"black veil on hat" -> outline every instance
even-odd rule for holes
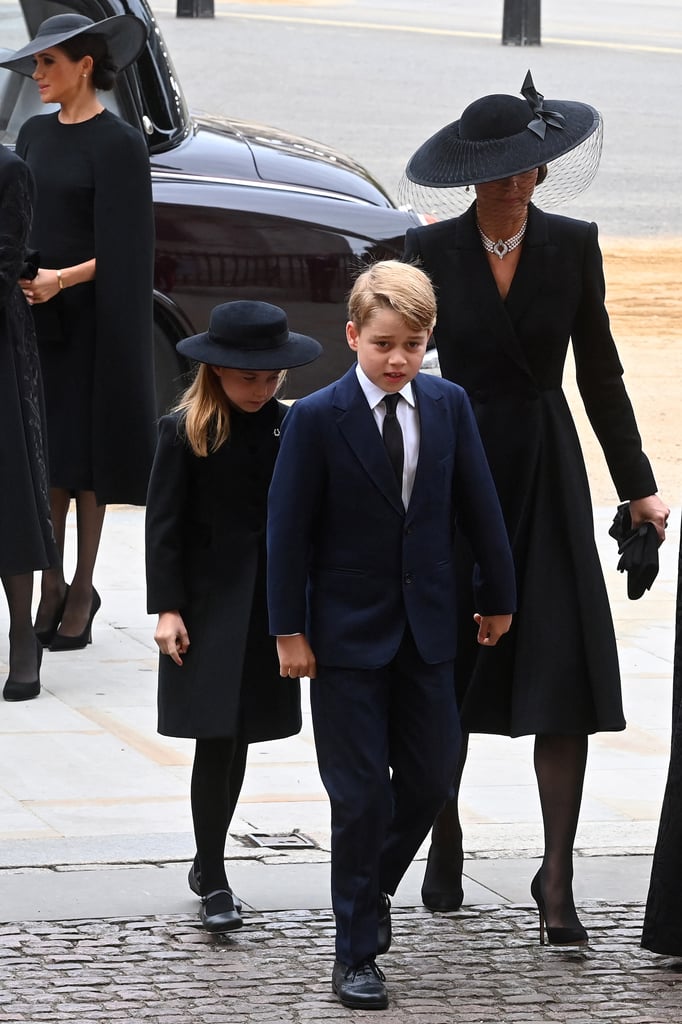
[[[442,128],[420,146],[410,159],[398,187],[399,202],[420,211],[448,217],[462,213],[473,197],[465,187],[512,176],[551,163],[550,173],[541,187],[541,206],[555,206],[574,198],[587,188],[595,176],[601,155],[603,123],[599,112],[588,104],[575,101],[547,100],[536,90],[529,70],[520,91],[524,99],[504,94],[494,94],[482,97],[469,105],[458,120]]]
[[[127,14],[113,16],[97,22],[83,15],[69,13],[52,16],[41,23],[34,38],[17,51],[0,48],[0,67],[6,67],[27,77],[32,77],[35,67],[33,58],[36,54],[83,34],[102,36],[106,42],[109,55],[116,71],[120,71],[135,61],[143,50],[147,37],[147,28],[139,18]]]

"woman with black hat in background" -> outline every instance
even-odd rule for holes
[[[58,543],[63,553],[67,513],[72,496],[76,498],[78,562],[69,588],[61,568],[45,571],[35,627],[39,640],[53,651],[82,648],[91,640],[91,625],[101,601],[92,583],[106,503],[143,504],[154,447],[155,413],[152,354],[153,216],[147,147],[141,133],[104,108],[96,91],[112,89],[117,73],[137,58],[146,41],[146,28],[137,18],[123,14],[97,23],[79,14],[61,14],[44,20],[32,41],[11,55],[3,51],[0,65],[35,79],[43,103],[59,104],[58,112],[31,118],[20,130],[16,149],[34,173],[37,193],[30,244],[39,252],[40,265],[36,279],[20,281],[34,314],[45,388],[52,516]]]
[[[268,632],[265,535],[267,494],[279,446],[280,425],[288,408],[274,398],[286,369],[312,362],[322,351],[315,339],[289,332],[284,311],[264,302],[236,301],[213,309],[208,331],[177,343],[180,353],[200,363],[196,376],[173,414],[162,417],[147,501],[146,542],[148,611],[159,615],[155,638],[159,648],[159,731],[164,735],[196,738],[191,785],[191,801],[197,852],[188,880],[191,890],[201,897],[200,920],[210,932],[225,932],[242,926],[240,911],[225,874],[224,852],[227,833],[241,790],[249,743],[294,735],[301,727],[299,681],[280,678],[275,641]]]
[[[629,499],[633,525],[652,520],[662,541],[669,510],[656,495],[656,483],[642,447],[604,304],[605,287],[596,225],[544,213],[530,202],[538,185],[543,202],[556,202],[577,196],[594,178],[601,150],[602,121],[597,111],[585,103],[547,100],[536,91],[529,73],[522,88],[523,99],[507,95],[488,95],[467,106],[460,119],[442,129],[420,147],[407,165],[400,198],[421,210],[439,214],[465,209],[461,216],[408,231],[404,258],[418,261],[434,281],[439,300],[435,334],[442,374],[463,386],[469,394],[499,494],[515,558],[519,608],[509,635],[493,651],[466,644],[466,622],[474,609],[463,599],[456,681],[465,731],[535,737],[534,761],[543,817],[545,848],[541,867],[530,886],[540,914],[540,940],[555,944],[586,945],[589,936],[577,917],[572,893],[573,849],[581,802],[589,733],[625,728],[613,624],[594,538],[591,499],[582,453],[561,384],[569,340],[573,345],[579,389],[621,500]],[[444,808],[434,826],[422,894],[425,904],[433,910],[455,910],[462,904],[462,833],[455,796]],[[456,554],[463,595],[471,590],[471,557],[460,541]]]

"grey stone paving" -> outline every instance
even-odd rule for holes
[[[213,937],[204,932],[192,915],[9,925],[0,926],[0,1023],[103,1024],[124,1021],[148,1021],[164,1024],[298,1024],[367,1016],[365,1012],[344,1010],[331,994],[329,980],[333,955],[333,925],[329,912],[298,911],[248,915],[243,929],[229,937]],[[573,1024],[664,1024],[681,1021],[682,962],[652,955],[638,948],[642,905],[605,903],[583,904],[580,915],[590,932],[591,946],[585,950],[539,947],[536,910],[527,905],[470,908],[455,915],[433,915],[421,908],[394,910],[394,947],[382,960],[390,992],[390,1009],[373,1017],[388,1024],[545,1024],[569,1021]]]

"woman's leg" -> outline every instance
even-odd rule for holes
[[[197,739],[191,783],[191,801],[197,852],[194,869],[199,873],[201,894],[229,888],[224,861],[227,834],[238,800],[244,776],[248,745],[242,738],[223,738]]]
[[[77,558],[75,574],[70,585],[68,597],[57,636],[76,637],[84,631],[91,615],[93,603],[93,575],[99,547],[106,506],[98,505],[93,491],[80,491],[76,497],[77,533]]]
[[[36,616],[34,629],[38,633],[45,633],[49,643],[49,634],[54,632],[59,624],[66,591],[66,585],[62,567],[65,539],[66,523],[70,501],[70,491],[60,488],[50,488],[50,496],[51,516],[57,545],[60,556],[59,566],[43,571],[41,582],[41,597]]]
[[[31,616],[31,608],[33,589],[33,572],[15,575],[2,576],[2,583],[8,602],[10,620],[9,635],[9,671],[8,680],[15,684],[35,683],[38,678],[39,668],[39,654]]]
[[[574,904],[572,889],[573,867],[573,850],[581,803],[588,744],[587,736],[537,735],[535,743],[534,761],[543,817],[545,848],[541,871],[541,890],[548,927],[575,928],[580,926]]]
[[[468,750],[468,734],[463,734],[459,759],[451,795],[444,805],[433,825],[430,848],[421,893],[424,905],[433,910],[458,910],[461,906],[463,899],[462,877],[463,863],[462,830],[458,811],[459,792]]]

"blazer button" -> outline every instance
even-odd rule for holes
[[[404,528],[404,535],[409,535],[413,532],[413,528],[412,526],[408,526]]]
[[[404,574],[404,583],[407,585],[412,584],[414,581],[414,575],[410,572],[408,572]]]

